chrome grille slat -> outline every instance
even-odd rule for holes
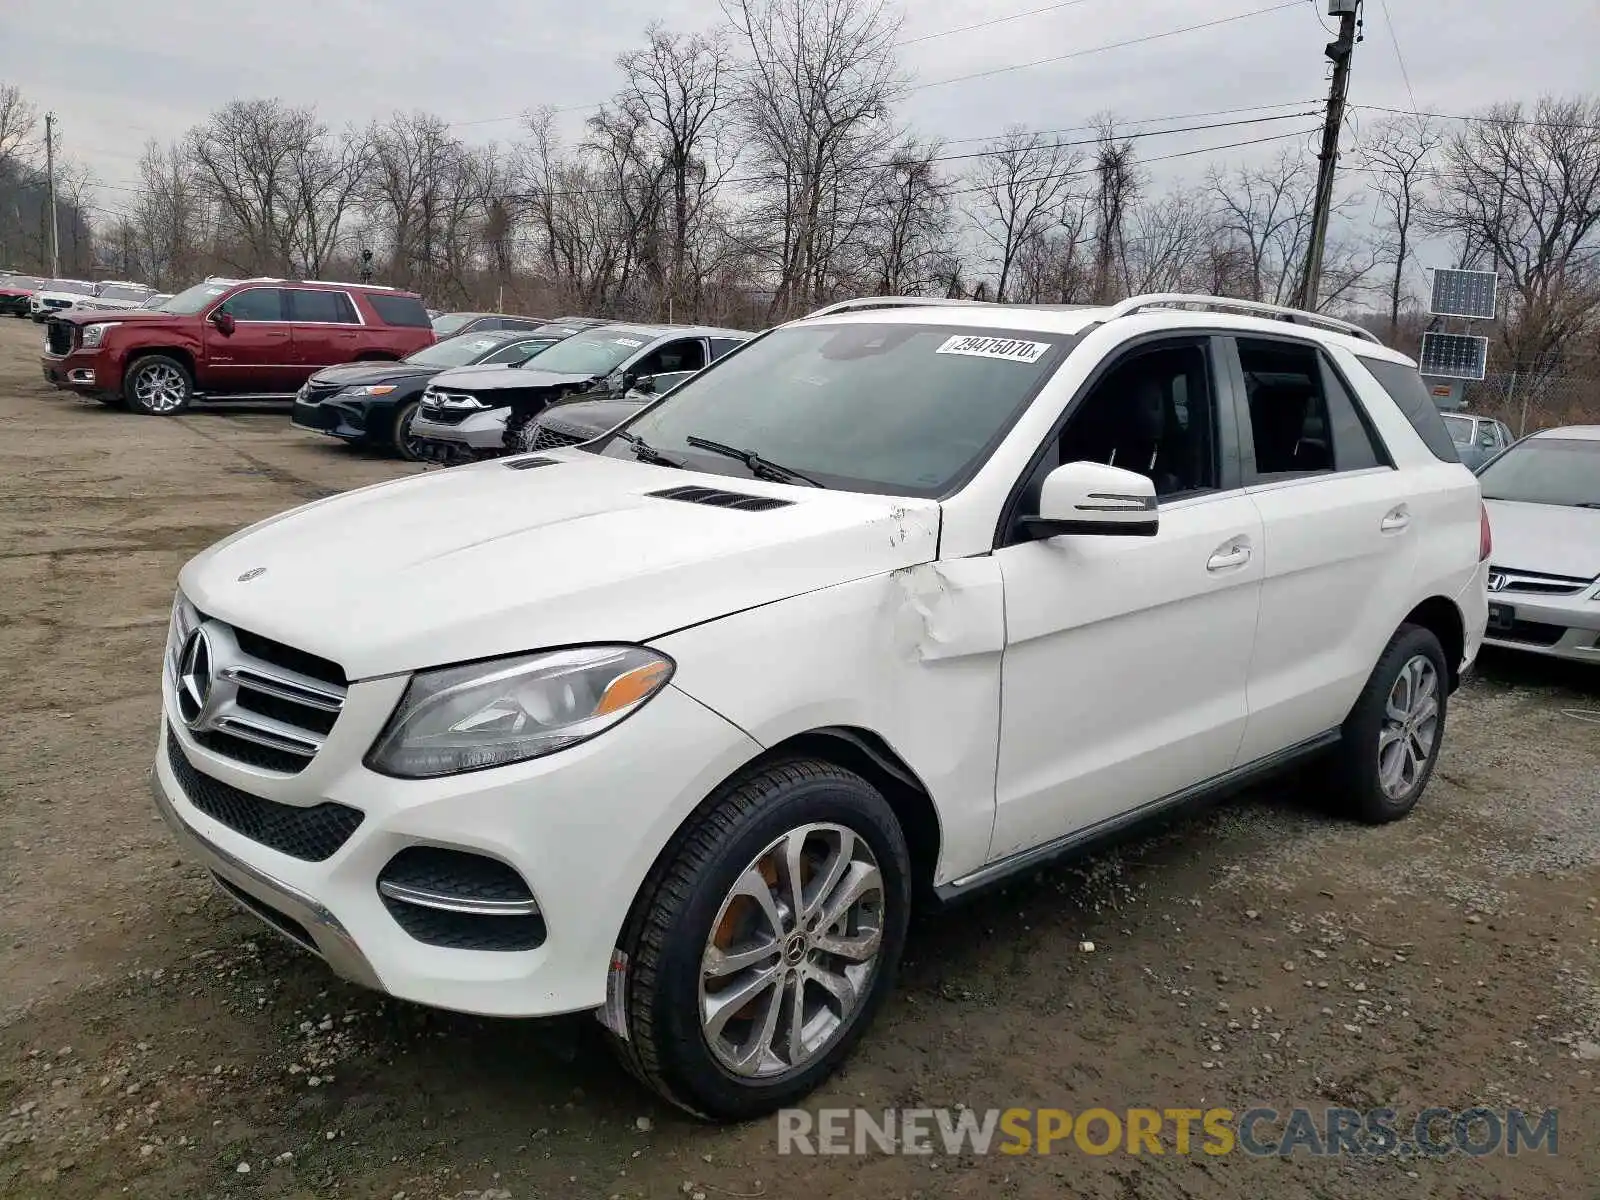
[[[1591,586],[1596,580],[1564,576],[1497,566],[1491,566],[1491,579],[1497,575],[1504,580],[1500,587],[1490,589],[1496,594],[1507,593],[1560,596],[1579,594]]]
[[[205,619],[173,657],[178,718],[188,726],[195,741],[210,753],[250,767],[292,775],[304,769],[323,748],[342,711],[347,692],[338,665],[215,619]],[[296,666],[336,675],[338,680],[310,675]],[[203,642],[199,653],[190,652],[195,641]]]

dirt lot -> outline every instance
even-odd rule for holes
[[[812,1106],[1233,1107],[1559,1107],[1559,1154],[1428,1158],[1093,1157],[1071,1149],[1051,1157],[779,1157],[774,1124],[703,1128],[658,1105],[611,1064],[587,1019],[557,1026],[484,1021],[425,1011],[345,986],[216,895],[198,870],[179,859],[149,803],[145,774],[155,740],[158,662],[174,577],[185,558],[238,526],[302,501],[409,469],[294,432],[282,414],[200,414],[165,420],[126,415],[53,392],[39,381],[36,326],[0,320],[0,1016],[0,1196],[543,1197],[996,1197],[1597,1197],[1600,1158],[1600,677],[1502,657],[1487,660],[1452,710],[1445,761],[1415,818],[1376,832],[1339,823],[1284,784],[916,927],[900,988],[862,1051]]]

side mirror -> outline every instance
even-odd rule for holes
[[[1088,461],[1074,461],[1056,468],[1048,474],[1041,488],[1038,515],[1019,517],[1019,525],[1036,540],[1067,534],[1154,537],[1158,531],[1157,499],[1153,482],[1145,476],[1119,468]]]
[[[230,314],[219,309],[213,313],[210,319],[212,324],[224,335],[231,335],[235,330],[236,325],[235,320]]]

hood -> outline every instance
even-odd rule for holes
[[[642,397],[636,400],[622,398],[590,401],[575,401],[552,405],[541,414],[540,423],[559,428],[589,431],[597,434],[610,430],[636,414],[655,397]]]
[[[9,298],[31,297],[35,292],[31,289],[0,285],[0,297]]]
[[[1489,513],[1493,544],[1492,563],[1498,567],[1585,579],[1600,577],[1600,510],[1489,499],[1485,503]]]
[[[475,392],[504,389],[511,390],[568,388],[589,383],[596,376],[581,374],[572,374],[538,370],[531,363],[538,361],[536,356],[527,366],[513,367],[503,364],[489,366],[456,368],[435,377],[434,385],[441,390],[459,390]]]
[[[672,631],[794,595],[931,561],[936,558],[941,510],[936,502],[785,486],[558,451],[552,465],[511,470],[506,459],[403,478],[315,502],[243,530],[191,559],[179,577],[183,591],[202,611],[256,633],[336,661],[354,680],[542,648],[602,641],[644,642]],[[655,497],[647,493],[691,484],[793,501],[768,511],[735,510]]]
[[[163,322],[187,322],[197,318],[152,310],[135,309],[127,310],[100,309],[96,310],[76,308],[55,314],[56,319],[81,325],[105,321],[113,314],[115,320],[121,323],[153,324]]]
[[[442,372],[440,367],[396,362],[361,362],[338,365],[317,371],[310,379],[312,385],[344,387],[426,379]]]

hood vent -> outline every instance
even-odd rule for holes
[[[527,470],[549,465],[556,465],[558,460],[541,457],[529,457],[527,458],[518,458],[507,461],[505,465],[508,469],[517,470]]]
[[[754,512],[770,510],[791,505],[792,501],[766,496],[755,496],[700,486],[686,485],[649,493],[653,497],[722,508]]]

